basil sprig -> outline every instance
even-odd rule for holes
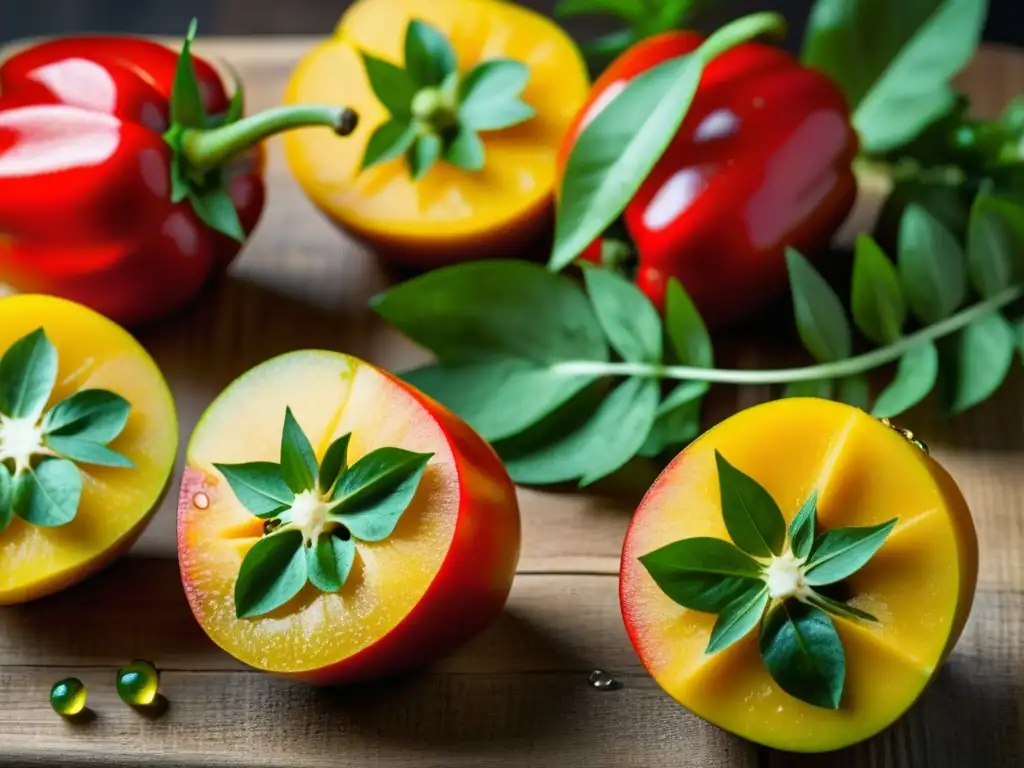
[[[485,149],[479,133],[509,128],[531,119],[536,111],[520,98],[530,78],[530,68],[522,62],[505,58],[484,60],[465,73],[459,73],[456,51],[442,32],[428,23],[415,19],[407,25],[404,48],[404,68],[362,51],[363,63],[373,92],[389,114],[389,119],[376,128],[369,140],[361,162],[363,169],[404,156],[414,181],[424,176],[437,161],[443,160],[464,170],[479,171],[484,165]]]
[[[266,521],[264,535],[245,553],[233,591],[237,618],[253,618],[276,610],[297,595],[308,582],[324,593],[338,592],[347,580],[357,553],[356,541],[379,542],[391,535],[416,492],[432,454],[412,452],[392,447],[378,448],[348,466],[349,433],[333,440],[319,463],[308,438],[288,407],[285,415],[280,452],[280,463],[262,462],[214,465],[228,483],[240,503],[253,515]]]
[[[15,515],[32,524],[42,527],[58,527],[75,519],[81,499],[82,478],[76,463],[123,468],[134,467],[129,459],[107,446],[124,431],[130,412],[130,402],[113,392],[99,389],[80,390],[46,410],[58,377],[58,352],[41,327],[13,343],[0,360],[0,531],[6,529]]]
[[[1015,326],[1004,314],[1024,293],[1024,205],[988,191],[975,199],[967,243],[961,243],[924,209],[913,205],[906,210],[895,263],[867,234],[857,240],[851,293],[852,323],[842,300],[806,258],[791,249],[787,257],[796,328],[815,365],[775,370],[716,369],[712,339],[693,302],[676,279],[669,280],[664,321],[641,291],[618,272],[581,262],[582,281],[521,261],[492,260],[443,268],[401,284],[372,299],[375,311],[437,357],[436,362],[402,374],[404,379],[454,410],[493,444],[517,483],[542,484],[576,481],[585,486],[613,472],[637,455],[651,457],[678,450],[701,432],[701,403],[711,383],[783,385],[781,395],[835,398],[885,418],[910,410],[937,388],[946,411],[958,414],[990,397],[1007,376],[1020,345],[1020,319]],[[867,372],[895,363],[893,379],[878,393],[870,391]],[[856,330],[870,349],[854,354]]]
[[[705,651],[710,655],[728,648],[760,626],[759,648],[768,672],[785,692],[815,706],[836,709],[840,706],[845,679],[845,653],[832,619],[878,621],[874,616],[825,594],[821,589],[838,584],[860,570],[883,545],[896,523],[896,518],[876,526],[817,530],[817,490],[811,494],[787,528],[779,505],[757,481],[736,468],[715,451],[723,519],[732,542],[714,538],[698,537],[673,542],[638,558],[658,585],[673,601],[693,610],[718,614]]]

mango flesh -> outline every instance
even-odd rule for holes
[[[569,36],[550,20],[514,4],[489,0],[359,0],[342,16],[333,36],[313,49],[299,64],[287,86],[284,103],[349,104],[361,117],[356,133],[341,140],[325,128],[290,131],[283,139],[288,163],[308,196],[329,218],[381,249],[416,264],[449,262],[516,251],[550,226],[555,180],[555,159],[563,135],[588,94],[589,76],[577,48]],[[370,87],[359,50],[402,65],[406,24],[415,18],[435,26],[451,40],[463,75],[485,58],[512,58],[528,64],[532,75],[521,98],[536,110],[536,116],[517,126],[479,134],[485,146],[485,166],[480,172],[465,171],[441,160],[415,183],[402,157],[360,172],[360,162],[373,131],[390,117]]]
[[[632,520],[623,548],[620,584],[621,607],[629,636],[648,671],[673,698],[702,718],[747,739],[773,748],[804,752],[828,751],[853,744],[889,726],[914,703],[952,649],[967,619],[973,599],[978,563],[977,539],[968,507],[954,482],[938,463],[892,428],[851,407],[830,401],[800,398],[779,400],[742,411],[711,429],[675,458],[648,492]],[[716,616],[680,607],[662,592],[636,558],[675,540],[701,535],[728,539],[721,512],[714,450],[762,484],[779,504],[788,523],[813,490],[819,489],[819,530],[841,526],[868,526],[898,517],[898,523],[873,560],[847,580],[851,604],[877,616],[878,623],[833,619],[845,648],[847,667],[844,694],[838,711],[815,707],[786,694],[770,677],[759,655],[756,629],[731,648],[710,656],[704,653]]]
[[[83,492],[77,516],[68,524],[54,528],[33,527],[16,516],[0,538],[0,604],[20,603],[66,588],[111,561],[137,538],[159,504],[167,488],[178,446],[178,425],[174,403],[162,373],[144,349],[127,332],[103,316],[70,301],[42,295],[16,295],[0,299],[0,352],[41,326],[58,351],[58,381],[47,408],[84,388],[100,388],[116,392],[129,400],[132,409],[125,430],[109,446],[129,458],[136,466],[132,469],[96,467],[78,463],[83,475]]]
[[[229,386],[208,409],[189,443],[178,521],[179,561],[185,590],[197,620],[218,645],[249,666],[315,683],[335,683],[393,673],[425,662],[447,652],[491,621],[502,610],[518,562],[520,531],[518,508],[513,486],[496,455],[470,428],[441,406],[370,365],[341,354],[309,351],[286,354],[260,365]],[[352,572],[339,593],[323,593],[308,584],[292,601],[264,617],[236,619],[233,590],[243,556],[262,534],[263,522],[244,509],[213,464],[278,460],[284,414],[289,405],[320,459],[335,438],[350,432],[349,463],[385,445],[434,454],[412,502],[392,535],[378,543],[356,541],[357,553]]]

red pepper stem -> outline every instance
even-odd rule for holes
[[[297,105],[270,109],[250,116],[229,124],[210,129],[186,128],[181,135],[181,149],[183,157],[190,167],[203,169],[220,167],[234,156],[254,146],[273,135],[295,128],[322,126],[331,128],[338,136],[347,136],[354,131],[358,121],[356,113],[348,107],[343,108],[309,105]]]

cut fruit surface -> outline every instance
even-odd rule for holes
[[[555,179],[555,157],[563,135],[587,94],[589,80],[584,62],[570,37],[546,17],[511,3],[488,0],[360,0],[344,13],[333,38],[318,45],[300,62],[284,94],[287,103],[352,103],[361,117],[357,130],[343,141],[322,129],[291,131],[283,140],[289,164],[307,194],[331,219],[367,240],[416,263],[443,263],[522,246],[549,226]],[[485,155],[482,171],[466,171],[442,160],[414,182],[403,155],[361,172],[360,164],[370,137],[390,116],[371,89],[360,51],[402,65],[405,27],[413,18],[434,26],[452,42],[463,75],[485,59],[510,58],[528,65],[531,77],[521,98],[535,110],[535,116],[517,126],[480,133]]]
[[[442,654],[487,624],[503,607],[519,557],[519,516],[513,485],[490,447],[448,411],[382,371],[346,355],[311,351],[286,354],[260,365],[229,386],[208,409],[190,441],[179,507],[179,559],[184,587],[197,620],[218,645],[253,667],[318,683],[337,682],[395,672]],[[392,534],[380,542],[357,541],[353,569],[338,592],[323,592],[308,584],[290,601],[262,617],[236,619],[234,588],[244,556],[263,534],[264,522],[243,507],[215,465],[279,460],[284,413],[290,408],[320,461],[333,441],[349,432],[348,464],[384,446],[433,455],[411,501]]]
[[[0,536],[0,605],[22,602],[63,589],[106,564],[133,543],[161,501],[168,485],[178,446],[178,425],[174,404],[164,377],[150,356],[130,334],[106,318],[78,304],[48,296],[16,295],[0,299],[0,352],[41,327],[59,354],[57,382],[47,407],[83,389],[107,389],[127,399],[132,406],[126,426],[109,447],[128,458],[134,468],[102,467],[79,463],[84,485],[76,517],[67,524],[49,528],[32,525],[15,516]]]
[[[746,409],[708,431],[674,459],[647,493],[632,521],[623,547],[620,586],[622,612],[630,638],[648,671],[671,696],[696,714],[725,729],[766,746],[793,751],[819,752],[840,748],[873,735],[900,717],[917,699],[957,641],[971,607],[977,575],[977,543],[970,513],[957,487],[937,462],[899,433],[857,409],[827,400],[789,398]],[[768,673],[758,649],[756,628],[736,644],[712,656],[704,653],[716,616],[681,607],[665,594],[637,558],[674,541],[701,535],[729,539],[723,523],[715,458],[716,450],[772,493],[788,524],[811,493],[818,490],[818,523],[823,528],[879,525],[895,517],[899,520],[881,548],[865,566],[843,582],[840,598],[878,618],[877,622],[833,618],[846,653],[845,689],[837,710],[813,706],[785,693]]]

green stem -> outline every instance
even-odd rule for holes
[[[181,137],[182,153],[189,166],[196,168],[215,168],[221,166],[231,158],[275,134],[295,128],[319,126],[329,127],[340,136],[346,136],[354,131],[358,121],[356,113],[350,108],[300,105],[274,108],[250,116],[230,124],[211,129],[188,128],[183,131]]]
[[[992,311],[1003,307],[1024,296],[1024,286],[1014,286],[991,298],[973,305],[942,321],[922,329],[884,347],[840,361],[810,366],[770,370],[718,369],[622,362],[570,361],[554,364],[553,370],[566,375],[604,375],[635,376],[746,385],[778,384],[825,379],[834,379],[861,374],[899,359],[909,349],[919,344],[940,338],[964,327],[976,319]]]

